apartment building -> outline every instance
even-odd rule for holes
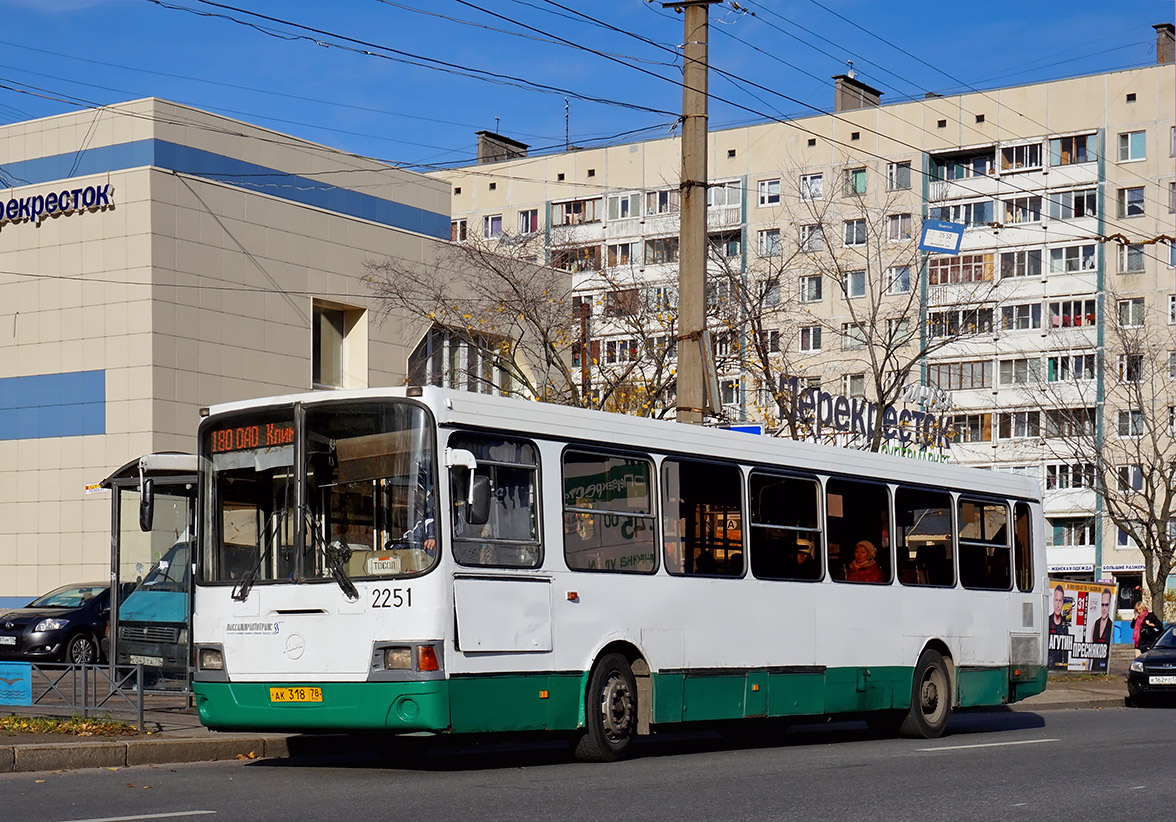
[[[879,92],[849,74],[834,78],[834,110],[828,114],[713,131],[708,135],[708,307],[722,410],[714,421],[758,422],[789,435],[816,433],[796,424],[798,388],[893,406],[895,415],[931,415],[952,434],[905,450],[912,455],[1037,476],[1046,490],[1050,572],[1085,580],[1117,578],[1127,606],[1141,576],[1141,556],[1127,535],[1110,526],[1093,491],[1095,464],[1066,444],[1083,437],[1101,448],[1139,440],[1144,417],[1176,423],[1176,287],[1173,264],[1176,142],[1172,24],[1158,25],[1156,64],[1120,71],[883,105]],[[620,373],[630,388],[673,360],[681,144],[670,138],[529,156],[525,144],[482,131],[477,164],[436,173],[452,188],[452,240],[532,246],[537,259],[573,272],[576,294],[572,307],[583,335],[574,355],[589,384],[604,385]],[[924,253],[918,249],[921,225],[930,218],[965,226],[958,254]],[[1141,479],[1127,447],[1120,476],[1127,491]]]

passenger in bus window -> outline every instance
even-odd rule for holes
[[[881,568],[876,561],[877,549],[870,540],[861,540],[856,543],[854,550],[854,559],[846,565],[845,577],[846,581],[881,583],[886,580]]]
[[[817,579],[820,575],[820,570],[819,565],[815,560],[812,546],[801,544],[797,551],[795,559],[796,569],[795,576],[799,579]]]

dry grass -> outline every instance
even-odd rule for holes
[[[78,736],[131,736],[140,734],[133,725],[123,722],[109,719],[93,718],[84,719],[76,716],[67,718],[14,716],[0,716],[0,735],[39,734],[56,734]]]

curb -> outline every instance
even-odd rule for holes
[[[207,739],[185,738],[102,742],[70,743],[47,743],[0,746],[0,774],[105,767],[123,767],[139,765],[181,763],[241,758],[290,757],[290,746],[287,736],[239,736],[241,737]]]

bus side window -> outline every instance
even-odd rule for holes
[[[452,549],[457,562],[462,565],[508,567],[539,567],[543,561],[539,531],[538,494],[538,452],[531,442],[498,437],[457,434],[450,439],[449,447],[466,449],[474,454],[478,462],[477,475],[488,477],[491,495],[489,521],[482,526],[466,525],[463,508],[469,473],[467,469],[452,469],[450,476],[452,498],[456,501],[452,521],[454,537]]]
[[[652,505],[652,488],[653,466],[650,460],[626,456],[586,453],[569,450],[563,455],[563,524],[565,561],[571,570],[634,573],[653,573],[657,568]]]
[[[816,580],[823,578],[818,501],[819,485],[816,480],[785,476],[757,470],[752,472],[749,480],[751,569],[754,576],[763,579]]]
[[[836,581],[879,583],[885,584],[893,581],[890,544],[889,495],[887,486],[877,483],[831,478],[826,482],[826,500],[828,559],[831,575]]]
[[[1022,592],[1031,592],[1034,588],[1034,574],[1031,519],[1029,506],[1025,503],[1019,502],[1015,504],[1014,515],[1014,543],[1016,566],[1017,589]]]
[[[743,575],[742,518],[742,484],[740,470],[736,465],[687,460],[667,459],[662,464],[663,522],[666,570],[672,574],[738,577]]]
[[[952,553],[953,538],[952,501],[948,492],[905,487],[899,487],[895,494],[896,536],[897,563],[899,580],[904,585],[949,587],[954,585],[955,575]]]
[[[960,559],[960,583],[967,588],[985,590],[1009,590],[1012,582],[1012,573],[1009,543],[1008,506],[1004,501],[983,500],[961,497],[958,506],[959,547]]]

